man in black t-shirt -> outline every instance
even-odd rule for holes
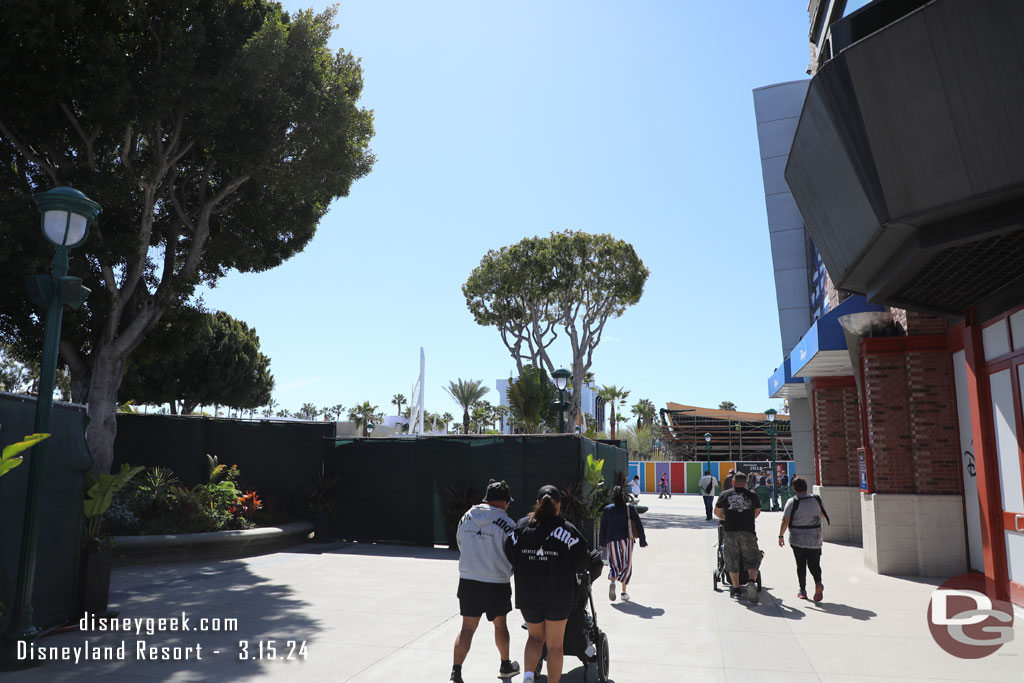
[[[733,479],[733,488],[722,493],[715,506],[715,514],[725,526],[724,556],[726,569],[730,574],[732,585],[730,596],[735,595],[739,587],[740,559],[748,572],[747,593],[748,599],[752,604],[759,602],[756,585],[761,555],[757,544],[755,528],[755,519],[760,514],[761,506],[758,496],[746,488],[747,476],[742,472],[738,472]]]

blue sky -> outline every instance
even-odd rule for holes
[[[494,2],[349,0],[341,5],[332,45],[361,57],[366,80],[362,103],[375,111],[377,165],[369,176],[354,184],[350,197],[336,201],[305,251],[275,270],[255,275],[232,273],[204,297],[208,307],[226,311],[255,327],[276,379],[275,398],[281,406],[352,404],[366,400],[392,412],[391,396],[409,392],[417,374],[419,346],[426,351],[426,409],[458,413],[442,386],[459,377],[485,380],[497,404],[494,382],[515,368],[495,329],[475,325],[459,288],[487,250],[563,228],[611,234],[632,244],[651,272],[641,302],[607,325],[593,368],[598,383],[619,385],[663,408],[666,401],[713,406],[726,399],[753,413],[768,408],[767,378],[782,359],[751,90],[762,85],[804,78],[808,54],[806,1]],[[308,2],[284,2],[289,11],[309,7]]]

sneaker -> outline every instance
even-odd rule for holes
[[[807,599],[807,594],[805,589],[801,588],[798,592],[797,596],[799,600],[800,599]]]
[[[817,582],[815,586],[815,591],[812,599],[816,602],[820,602],[823,597],[823,584]]]
[[[759,603],[759,598],[755,581],[749,581],[746,585],[748,601],[753,604]]]
[[[730,586],[729,591],[729,597],[732,598],[736,598],[739,593],[738,589]]]
[[[460,672],[452,670],[450,679],[450,683],[464,683],[463,679]]]
[[[614,582],[610,582],[609,587],[608,596],[611,601],[615,601],[616,597],[616,590]]]
[[[621,594],[621,599],[623,602],[627,602],[631,599],[630,598],[629,594],[625,591],[624,590]]]
[[[498,678],[512,678],[520,673],[520,664],[516,661],[511,661],[507,662],[502,662],[499,671]]]

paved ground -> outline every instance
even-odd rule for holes
[[[456,600],[457,566],[455,552],[392,545],[302,546],[291,551],[242,560],[115,569],[112,602],[125,618],[171,618],[185,610],[195,630],[200,618],[237,618],[238,632],[110,634],[95,631],[59,634],[38,641],[43,647],[126,644],[126,661],[53,663],[5,676],[5,681],[238,681],[323,680],[358,683],[387,683],[404,680],[447,681],[452,645],[460,624]],[[825,600],[819,605],[797,599],[791,550],[765,546],[763,605],[753,606],[712,591],[715,532],[712,523],[705,522],[700,498],[680,496],[664,501],[648,494],[643,501],[652,508],[645,518],[651,547],[637,553],[631,603],[608,603],[604,578],[596,584],[598,618],[611,643],[611,679],[617,683],[649,683],[684,681],[866,683],[870,681],[1024,681],[1024,618],[1019,618],[1015,641],[983,660],[960,660],[945,653],[930,639],[925,612],[935,582],[875,575],[864,568],[859,548],[827,544],[824,552]],[[468,682],[494,680],[498,661],[486,624],[479,631],[463,673]],[[142,640],[148,647],[202,646],[201,661],[138,661],[135,651]],[[775,539],[780,513],[764,513],[758,522],[761,538]],[[566,682],[583,680],[579,660],[567,658]],[[513,628],[513,656],[521,661],[526,632]],[[239,660],[240,640],[248,641],[249,660]],[[264,659],[258,659],[260,640],[264,645]]]

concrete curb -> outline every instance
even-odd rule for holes
[[[129,536],[114,536],[114,561],[115,565],[139,564],[155,562],[181,561],[233,557],[241,557],[274,551],[305,541],[313,528],[312,522],[301,521],[273,527],[262,527],[253,529],[181,534]]]

